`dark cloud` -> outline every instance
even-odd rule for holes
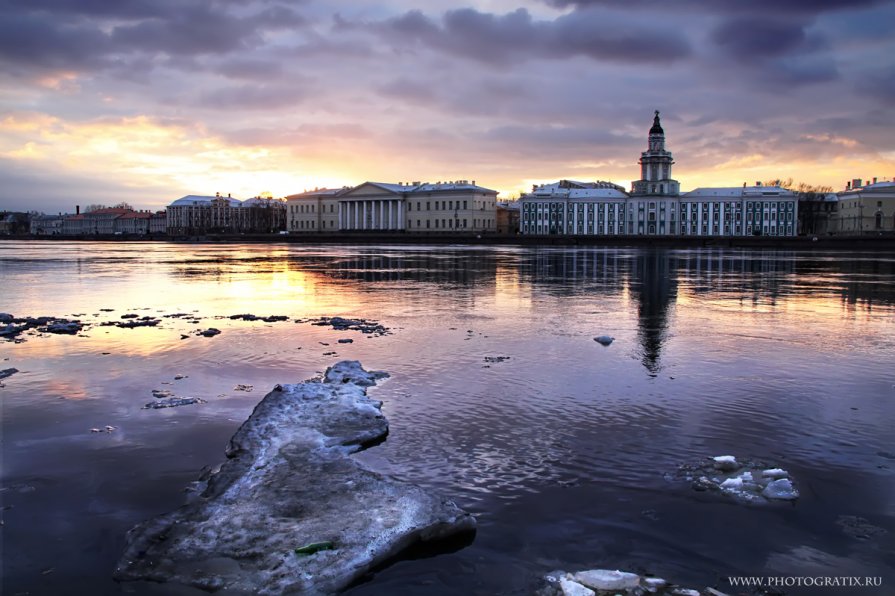
[[[859,91],[866,93],[888,106],[895,106],[895,65],[886,69],[873,72],[860,78],[857,84]],[[891,131],[891,120],[885,127]]]
[[[0,18],[0,60],[14,68],[63,69],[97,67],[103,62],[103,54],[109,47],[108,37],[97,27],[89,24],[65,23],[52,24],[30,15],[18,15],[12,14]]]
[[[684,9],[716,12],[737,13],[751,13],[763,15],[769,18],[776,14],[815,14],[828,11],[861,9],[891,3],[891,0],[750,0],[746,2],[719,2],[715,0],[677,0],[671,3],[666,0],[546,0],[547,4],[561,8],[572,7],[580,8],[597,6],[602,7],[630,9],[651,9],[674,10]]]
[[[380,28],[389,42],[401,49],[407,41],[484,63],[503,65],[539,58],[566,58],[582,56],[594,59],[627,63],[669,63],[687,56],[692,52],[684,35],[658,26],[644,25],[633,21],[619,22],[618,17],[609,17],[593,11],[584,11],[562,16],[553,21],[535,21],[525,8],[501,15],[485,13],[469,8],[447,11],[440,20],[436,21],[415,10],[385,22]]]
[[[806,39],[805,31],[800,24],[774,21],[753,17],[726,20],[711,33],[712,40],[729,55],[739,60],[751,60],[758,57],[777,56],[787,53],[804,44]]]
[[[229,60],[223,61],[220,65],[211,67],[213,70],[229,78],[237,79],[256,80],[267,80],[279,76],[283,71],[281,64],[274,60],[265,60],[242,58],[235,58]]]
[[[171,0],[133,0],[117,2],[101,0],[0,0],[3,16],[0,20],[0,60],[13,71],[66,69],[95,70],[121,63],[122,56],[194,56],[229,53],[262,45],[265,32],[306,27],[306,20],[291,8],[277,4],[245,7],[232,3],[242,9],[238,13],[226,10],[228,3],[220,0],[201,0],[187,3]]]

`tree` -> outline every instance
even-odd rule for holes
[[[100,204],[90,204],[84,207],[83,213],[87,213],[107,208],[106,205]]]
[[[129,203],[125,202],[121,202],[114,205],[113,208],[125,209],[133,211],[134,210],[132,206]]]

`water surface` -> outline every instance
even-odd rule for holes
[[[183,504],[185,488],[205,466],[220,464],[227,440],[272,385],[311,378],[339,359],[358,359],[368,368],[388,370],[393,377],[372,391],[392,424],[388,441],[359,455],[371,467],[437,491],[477,514],[481,526],[473,545],[453,553],[397,563],[351,591],[355,594],[529,593],[543,574],[556,568],[612,567],[652,573],[697,587],[713,584],[724,591],[727,575],[882,575],[885,595],[895,581],[895,441],[892,430],[895,396],[895,255],[848,252],[407,246],[329,246],[2,242],[0,246],[1,311],[22,315],[76,316],[94,324],[78,336],[25,336],[25,343],[0,342],[0,367],[22,371],[2,381],[2,593],[161,593],[151,586],[114,583],[110,578],[128,527]],[[795,504],[748,508],[665,479],[679,465],[722,453],[761,459],[790,470],[803,495]],[[393,330],[380,338],[297,322],[293,319],[335,315],[373,319]],[[153,316],[187,312],[203,319],[164,318],[157,328],[122,329],[96,325],[128,313]],[[207,399],[205,404],[162,410],[143,410],[154,388]],[[856,540],[836,521],[855,515],[886,533]],[[289,322],[247,322],[225,318],[240,313],[289,315]],[[191,332],[211,326],[223,330],[216,338],[195,337]],[[592,341],[598,334],[616,337],[609,348]],[[107,425],[116,427],[112,433],[90,433]],[[252,392],[234,390],[237,384],[254,385]]]

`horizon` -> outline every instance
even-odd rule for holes
[[[895,174],[895,137],[891,120],[895,101],[895,42],[886,23],[895,21],[893,0],[808,0],[722,5],[706,0],[685,0],[672,7],[657,0],[545,0],[541,1],[475,0],[456,8],[449,1],[361,3],[308,1],[292,4],[255,0],[240,5],[220,0],[80,4],[62,0],[0,0],[5,6],[0,49],[4,85],[0,123],[0,210],[73,213],[75,205],[126,203],[155,211],[186,195],[287,196],[315,188],[355,186],[364,182],[475,180],[508,201],[535,185],[561,180],[607,180],[630,190],[655,109],[660,111],[680,188],[729,187],[781,178],[841,190],[853,178],[891,180]]]

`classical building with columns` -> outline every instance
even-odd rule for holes
[[[460,180],[451,182],[424,183],[420,182],[396,183],[366,182],[353,188],[333,189],[320,189],[287,197],[287,218],[289,233],[350,232],[393,232],[402,231],[421,233],[467,232],[471,233],[492,232],[496,230],[496,191],[477,186],[474,181]]]
[[[700,188],[681,194],[679,182],[672,178],[673,155],[665,146],[665,135],[658,110],[648,133],[648,146],[639,159],[641,179],[634,181],[629,194],[623,188],[608,182],[583,182],[564,180],[552,184],[534,185],[532,192],[521,196],[521,233],[531,235],[622,235],[703,236],[794,236],[797,232],[797,194],[776,186],[756,186]]]

